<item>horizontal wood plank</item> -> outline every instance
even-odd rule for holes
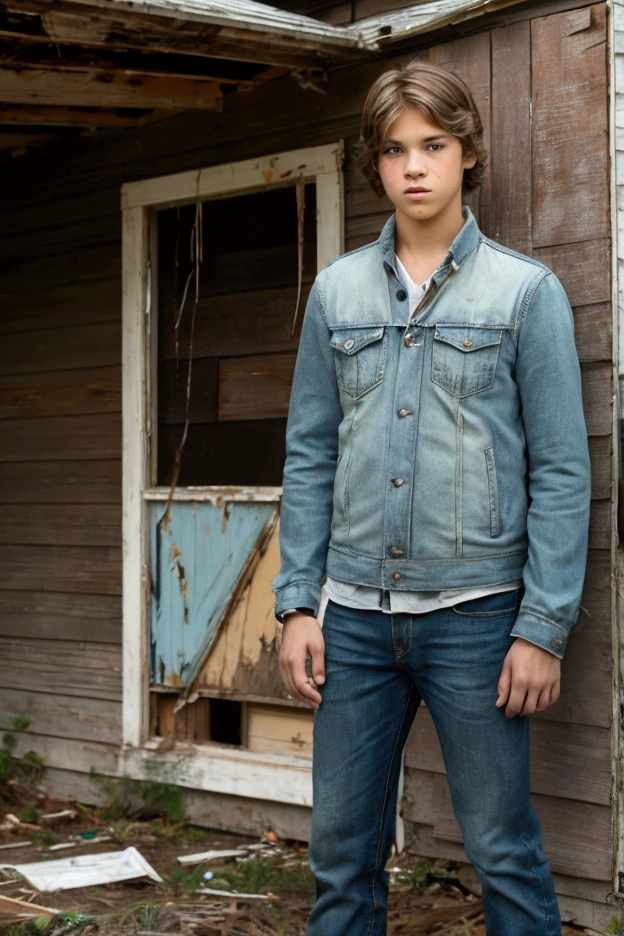
[[[121,367],[110,367],[44,372],[36,374],[4,376],[0,377],[0,419],[30,418],[72,415],[90,415],[104,413],[118,413],[121,409]],[[11,343],[7,335],[3,342]]]
[[[3,506],[0,528],[0,544],[13,545],[21,544],[91,546],[113,546],[121,548],[121,511],[114,505],[103,505],[91,504],[69,505],[59,504],[17,505],[11,504]]]
[[[285,454],[285,438],[286,420],[282,418],[194,425],[190,428],[183,454],[179,479],[179,485],[259,485],[278,486],[282,485]],[[170,484],[174,457],[182,435],[182,426],[163,426],[159,436],[159,449],[158,484]]]
[[[606,362],[587,363],[581,366],[582,375],[583,405],[588,436],[605,436],[610,435],[612,430],[613,382],[612,364]]]
[[[612,535],[611,526],[611,500],[592,501],[589,528],[589,547],[593,549],[609,550],[611,546]]]
[[[114,73],[86,69],[82,71],[57,70],[53,72],[45,70],[37,71],[15,70],[3,68],[0,75],[3,102],[14,104],[48,105],[68,107],[92,107],[185,110],[193,108],[204,110],[222,110],[223,95],[218,82],[192,79],[177,76],[125,74],[121,71]]]
[[[8,420],[0,421],[0,463],[59,460],[64,462],[83,459],[107,460],[121,457],[121,412],[88,416],[71,416]]]
[[[121,510],[121,459],[106,460],[17,462],[0,464],[0,503],[19,504],[74,504],[114,504]]]
[[[2,611],[0,618],[0,636],[32,639],[92,641],[117,644],[121,643],[121,602],[119,596],[59,593],[34,589],[30,591],[2,591],[1,597]]]
[[[608,805],[610,801],[611,769],[610,728],[559,723],[548,719],[546,712],[543,718],[531,721],[531,792],[569,799]],[[405,749],[405,763],[408,768],[434,773],[445,773],[444,763],[434,724],[428,708],[420,707]]]
[[[95,641],[119,645],[122,639],[122,618],[106,620],[92,620],[87,617],[75,618],[45,613],[18,612],[8,613],[3,611],[0,621],[0,637],[62,641],[69,640],[77,640],[87,642]],[[2,593],[3,606],[5,593]],[[97,598],[106,596],[92,596]]]
[[[609,241],[606,237],[589,241],[534,249],[533,256],[552,270],[561,281],[572,307],[581,307],[594,304],[610,302],[611,279],[610,274],[611,254]]]
[[[282,706],[259,705],[254,703],[247,706],[247,746],[249,750],[259,753],[291,754],[312,757],[312,741],[313,713],[297,709],[292,710]]]
[[[111,547],[31,546],[14,546],[3,551],[0,560],[0,580],[3,589],[34,591],[44,586],[46,591],[57,592],[109,595],[121,595],[121,551]]]
[[[106,643],[87,643],[79,641],[34,640],[0,637],[0,653],[4,663],[0,679],[0,685],[5,689],[16,689],[121,701],[121,650],[119,646]]]
[[[220,421],[237,421],[287,417],[296,356],[294,352],[289,353],[257,355],[222,360],[219,365],[219,404],[218,417]]]
[[[296,350],[309,287],[303,288],[297,330],[291,338],[292,327],[296,305],[297,289],[294,285],[286,288],[261,290],[247,293],[241,298],[239,294],[218,296],[210,299],[200,299],[197,306],[193,348],[193,358],[235,356],[247,353],[251,354]],[[175,336],[171,328],[163,333],[159,355],[161,359],[176,359],[176,349]],[[188,358],[189,343],[190,315],[182,321],[179,331],[178,355],[181,359]]]
[[[572,877],[576,876],[596,880],[608,879],[611,866],[611,806],[561,799],[551,795],[534,794],[532,800],[542,825],[544,846],[552,870]],[[405,775],[406,794],[402,814],[411,821],[432,825],[434,838],[460,844],[462,840],[461,832],[453,813],[447,779],[444,775],[408,769]],[[407,792],[413,784],[414,794]]]
[[[24,282],[22,291],[2,303],[2,316],[0,320],[0,334],[44,331],[55,328],[82,326],[87,322],[92,324],[113,321],[120,330],[121,295],[119,278],[115,276],[90,283],[88,299],[85,303],[85,289],[82,283],[69,284],[48,288]],[[30,249],[25,245],[24,250]]]
[[[39,288],[48,287],[63,286],[80,282],[86,290],[93,283],[109,277],[119,278],[121,274],[121,241],[119,236],[109,243],[97,243],[71,248],[62,256],[33,259],[29,257],[20,263],[13,263],[2,274],[0,285],[0,295],[3,305],[12,301],[11,297],[20,292],[25,283],[36,283]]]
[[[39,374],[44,371],[67,371],[75,367],[80,370],[119,366],[121,357],[121,329],[118,321],[110,321],[56,328],[35,332],[14,333],[0,343],[0,375],[23,374]]]
[[[610,498],[611,486],[611,473],[612,437],[608,436],[593,436],[589,438],[589,449],[591,464],[591,497],[597,500]]]
[[[265,289],[296,288],[298,277],[298,257],[296,232],[292,234],[292,244],[269,246],[260,245],[250,249],[237,249],[225,254],[223,245],[215,245],[216,251],[205,252],[200,270],[199,294],[203,299],[212,296],[239,294],[257,290],[260,285]],[[185,279],[191,268],[188,256],[185,263],[179,256],[181,251],[175,229],[160,239],[159,250],[161,261],[159,269],[159,305],[166,325],[173,298],[176,281],[178,296],[183,290]],[[316,274],[316,241],[304,242],[302,280],[310,286]],[[177,251],[178,257],[178,271],[172,263]],[[160,212],[159,225],[162,218],[168,212]]]
[[[90,740],[78,740],[48,736],[27,731],[17,734],[16,752],[20,755],[27,751],[33,750],[45,761],[46,773],[42,782],[43,788],[47,787],[47,771],[53,769],[66,770],[69,764],[76,773],[115,775],[117,771],[118,746]],[[75,800],[75,793],[70,799]]]
[[[183,424],[187,415],[188,360],[167,360],[160,363],[159,370],[158,405],[159,423],[167,425]],[[194,358],[191,371],[190,391],[188,409],[188,417],[191,424],[216,422],[218,412],[218,360],[210,358]]]
[[[610,361],[613,353],[612,338],[612,313],[611,304],[607,302],[600,302],[595,304],[577,307],[573,308],[576,346],[580,362],[599,361]]]
[[[0,688],[0,726],[5,729],[12,729],[12,719],[17,717],[30,719],[30,730],[54,738],[69,738],[121,745],[121,703],[89,697],[79,697],[59,694]]]
[[[11,265],[29,262],[35,257],[39,260],[67,257],[74,250],[78,251],[101,244],[109,244],[120,238],[119,192],[109,188],[93,194],[91,216],[84,209],[84,199],[82,199],[82,216],[64,218],[65,206],[72,203],[72,194],[66,193],[62,206],[58,206],[57,226],[51,226],[46,204],[41,204],[40,224],[33,223],[27,229],[28,213],[14,213],[13,220],[16,228],[12,237],[3,224],[0,236],[0,253],[7,270]],[[28,282],[24,286],[28,292],[36,288],[36,283]],[[3,108],[1,118],[4,122],[7,111]],[[21,300],[16,296],[16,303]]]

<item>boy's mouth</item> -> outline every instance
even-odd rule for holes
[[[405,194],[411,194],[428,193],[431,191],[421,186],[413,186],[405,189]]]

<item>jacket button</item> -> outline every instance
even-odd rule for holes
[[[412,334],[407,334],[404,338],[404,342],[405,346],[410,347],[412,347],[414,343],[414,338]]]
[[[404,479],[400,478],[394,478],[396,479],[392,479],[392,482],[395,487],[399,487],[404,484]]]
[[[390,547],[390,552],[393,554],[403,554],[403,550],[394,546]]]
[[[557,646],[561,646],[563,644],[563,640],[559,639],[555,639],[553,643]]]
[[[393,579],[398,580],[402,578],[402,574],[397,572],[398,573],[394,573]]]
[[[407,416],[412,414],[412,411],[404,408],[399,410],[397,414],[399,418],[403,418]]]
[[[467,339],[463,342],[463,343],[465,347],[472,347],[473,343],[471,340]]]
[[[403,289],[399,289],[396,294],[396,298],[400,301],[404,301],[407,297],[407,292]]]

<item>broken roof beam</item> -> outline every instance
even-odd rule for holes
[[[355,25],[343,27],[347,33],[356,29],[359,36],[366,42],[376,42],[383,46],[394,43],[447,26],[459,24],[473,18],[492,13],[517,4],[524,0],[434,0],[434,2],[413,5],[360,20]]]
[[[152,52],[179,53],[301,68],[322,68],[329,60],[344,62],[361,58],[363,52],[375,50],[375,41],[363,43],[357,31],[331,26],[308,17],[292,14],[249,0],[154,0],[135,4],[112,0],[4,0],[5,11],[10,14],[39,14],[45,33],[52,42],[88,46],[105,46],[109,49],[140,49]],[[36,32],[35,27],[29,27],[30,33]]]
[[[164,110],[127,109],[121,112],[111,108],[73,108],[50,106],[6,105],[0,104],[0,126],[26,126],[31,125],[43,127],[110,128],[136,127],[172,116],[178,111]]]
[[[16,69],[46,69],[68,71],[98,70],[145,76],[175,75],[182,78],[218,81],[222,84],[231,84],[250,88],[276,76],[265,64],[239,62],[189,55],[153,53],[141,51],[114,52],[104,48],[84,48],[73,46],[53,44],[49,38],[32,41],[31,37],[3,37],[0,30],[0,68],[5,67]],[[283,67],[280,74],[287,74],[289,70]]]
[[[192,109],[221,110],[223,105],[223,95],[218,82],[191,80],[174,77],[149,77],[142,78],[115,73],[92,71],[75,72],[51,71],[34,72],[0,69],[0,103],[11,104],[53,105],[63,107],[143,108],[148,109],[184,110]]]

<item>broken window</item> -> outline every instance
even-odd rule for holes
[[[167,498],[152,501],[150,527],[152,732],[192,741],[262,747],[262,735],[256,736],[258,700],[283,701],[278,669],[270,580],[277,571],[277,494],[262,494],[281,485],[285,450],[285,427],[295,359],[305,304],[317,267],[315,183],[290,185],[160,210],[157,215],[157,395],[153,412],[157,423],[155,468],[157,488],[169,491]],[[246,703],[256,699],[250,723]],[[308,712],[296,716],[307,724]]]

